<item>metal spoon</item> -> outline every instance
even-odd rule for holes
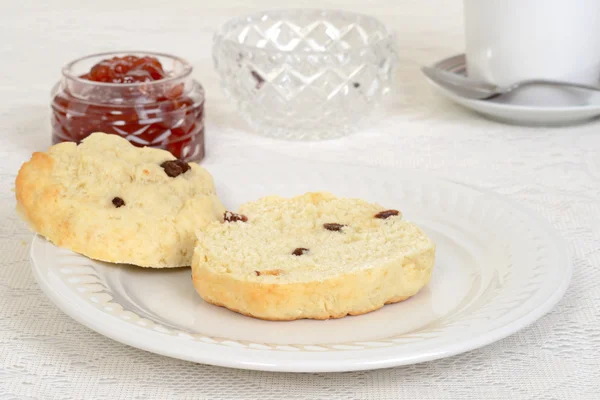
[[[456,74],[442,69],[429,67],[422,67],[421,70],[426,76],[434,82],[459,96],[471,99],[485,100],[509,93],[517,89],[527,86],[541,85],[565,88],[575,88],[596,91],[600,91],[600,87],[583,84],[539,79],[522,81],[505,87],[500,87],[496,85],[474,80],[462,75]]]

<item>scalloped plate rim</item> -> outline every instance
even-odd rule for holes
[[[177,341],[165,346],[165,335],[126,322],[109,314],[103,312],[71,291],[60,290],[68,287],[64,282],[52,282],[47,263],[36,260],[36,250],[45,239],[37,235],[33,237],[30,254],[34,276],[43,291],[56,306],[76,321],[105,336],[127,345],[151,352],[188,361],[225,367],[254,370],[288,372],[336,372],[378,369],[430,361],[451,356],[482,347],[504,338],[528,326],[551,310],[563,296],[567,289],[571,278],[573,266],[564,240],[548,222],[530,211],[517,202],[488,190],[476,188],[450,180],[438,178],[431,174],[397,169],[366,166],[365,170],[388,170],[414,177],[419,176],[426,179],[453,185],[478,192],[486,196],[490,196],[523,213],[539,226],[543,226],[559,253],[559,261],[564,267],[562,278],[550,296],[536,308],[507,324],[492,330],[475,338],[462,338],[440,348],[427,351],[411,357],[400,354],[393,355],[393,346],[358,350],[340,350],[333,352],[303,351],[293,352],[265,350],[251,348],[241,349],[220,344],[216,350],[214,344],[193,341],[193,347],[201,352],[194,352],[187,346],[190,342],[186,339],[176,337]],[[230,167],[241,164],[235,163],[226,166]],[[320,165],[332,165],[325,162]],[[365,351],[370,355],[365,357]]]

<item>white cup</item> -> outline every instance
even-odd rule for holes
[[[549,79],[591,84],[598,84],[600,79],[600,0],[464,0],[467,69],[469,77],[502,86],[529,79]],[[572,92],[544,87],[519,90],[512,99],[514,103],[534,105],[571,105],[575,102],[581,102],[581,92],[577,98]]]

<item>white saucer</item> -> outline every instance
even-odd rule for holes
[[[513,202],[497,195],[418,173],[385,168],[306,163],[271,166],[255,164],[213,166],[209,169],[215,178],[220,198],[229,209],[236,209],[242,202],[272,193],[288,196],[312,190],[329,190],[342,196],[359,197],[401,209],[406,218],[420,224],[437,244],[436,263],[431,282],[413,298],[365,315],[326,321],[269,322],[250,318],[204,302],[194,291],[188,268],[158,270],[98,262],[58,247],[38,236],[34,239],[31,251],[34,275],[47,296],[69,316],[101,334],[138,348],[164,355],[201,363],[248,369],[296,372],[325,372],[376,369],[433,360],[475,349],[503,338],[529,325],[550,310],[562,296],[568,285],[572,268],[564,241],[549,224]]]
[[[490,100],[473,100],[456,95],[428,79],[429,83],[433,86],[442,94],[457,103],[463,106],[494,120],[505,123],[523,125],[538,125],[553,126],[568,125],[583,122],[600,115],[600,94],[592,94],[586,97],[580,96],[572,105],[560,106],[545,106],[537,104],[515,104],[514,97],[509,95]],[[464,54],[460,54],[435,63],[434,67],[458,74],[466,75],[466,59]]]

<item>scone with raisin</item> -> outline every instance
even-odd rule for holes
[[[308,193],[292,198],[269,196],[241,206],[238,213],[227,212],[223,223],[213,223],[200,232],[192,264],[193,283],[200,296],[206,301],[246,315],[268,320],[325,319],[362,314],[378,309],[386,304],[402,301],[414,295],[430,281],[435,258],[435,244],[418,226],[402,219],[401,212],[356,199],[339,198],[327,193]]]
[[[55,244],[97,260],[159,268],[190,266],[196,237],[195,230],[221,219],[225,210],[216,195],[212,177],[206,170],[194,163],[188,164],[178,160],[167,151],[149,148],[137,148],[119,136],[94,132],[78,146],[74,143],[62,143],[52,146],[46,153],[36,152],[21,168],[16,180],[17,210],[33,229]]]

